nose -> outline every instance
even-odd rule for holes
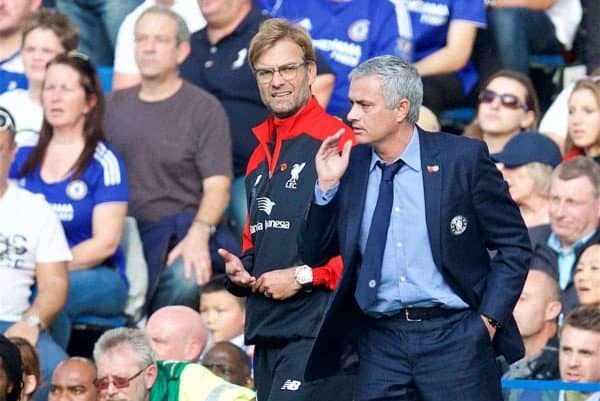
[[[57,401],[70,401],[70,397],[69,396],[68,391],[61,391],[58,396]]]
[[[357,105],[353,104],[348,112],[347,116],[347,120],[351,122],[354,121],[358,120],[357,115],[356,106]]]
[[[569,367],[573,368],[578,366],[580,361],[578,354],[575,352],[571,352],[567,358],[567,362]]]
[[[273,77],[271,81],[271,85],[274,87],[279,87],[283,85],[286,81],[283,78],[278,70],[273,73]]]

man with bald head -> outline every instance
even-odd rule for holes
[[[223,341],[215,344],[207,351],[202,360],[202,364],[209,369],[216,375],[231,383],[253,389],[254,385],[251,375],[249,359],[245,352],[242,349],[228,341]]]
[[[95,382],[97,375],[96,365],[90,359],[79,357],[73,357],[61,362],[57,367],[53,373],[48,401],[96,401],[98,398],[98,391]]]
[[[158,359],[165,360],[192,361],[198,361],[206,345],[207,339],[207,332],[202,321],[199,313],[193,309],[186,306],[179,305],[175,306],[167,306],[159,309],[151,315],[148,321],[146,329],[146,333],[150,340],[153,349]]]

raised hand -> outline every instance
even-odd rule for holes
[[[352,145],[352,141],[350,139],[343,144],[343,149],[340,155],[338,150],[339,146],[339,142],[343,135],[345,129],[341,129],[333,135],[325,139],[321,145],[315,157],[318,184],[321,190],[326,191],[337,185],[347,168]]]
[[[253,286],[256,282],[256,278],[251,275],[244,267],[241,261],[237,256],[222,248],[218,249],[219,255],[223,258],[226,268],[226,273],[231,282],[238,286],[245,287],[249,287]]]

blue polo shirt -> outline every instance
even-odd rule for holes
[[[389,0],[355,0],[344,2],[339,2],[328,0],[257,0],[256,2],[266,9],[270,14],[287,19],[306,28],[313,39],[314,46],[324,54],[336,75],[334,90],[327,111],[332,114],[345,117],[349,108],[348,96],[349,84],[348,74],[362,62],[375,56],[394,54],[410,60],[410,56],[402,52],[396,13],[394,6]]]
[[[412,29],[414,61],[418,61],[446,46],[449,27],[451,21],[465,21],[480,27],[486,27],[486,15],[483,1],[473,0],[433,0],[429,1],[419,0],[406,0],[406,5],[410,14]],[[468,95],[478,81],[478,74],[472,61],[470,61],[457,73],[463,84],[464,93]]]

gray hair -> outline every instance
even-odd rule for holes
[[[579,156],[563,162],[556,167],[552,174],[552,181],[556,178],[564,181],[578,178],[583,176],[588,178],[593,187],[593,194],[595,199],[600,198],[600,166],[590,157]]]
[[[402,99],[406,99],[410,104],[410,109],[406,119],[414,125],[418,120],[419,110],[423,100],[423,85],[420,77],[415,67],[397,56],[386,55],[372,58],[364,62],[354,69],[349,75],[350,80],[370,75],[376,75],[380,82],[385,106],[389,109],[394,108]]]
[[[148,339],[142,330],[130,328],[116,328],[107,331],[98,339],[94,346],[93,353],[94,361],[97,363],[103,353],[114,348],[124,344],[131,346],[134,352],[136,361],[137,361],[140,369],[156,363],[156,358]]]
[[[150,14],[155,14],[164,15],[171,18],[176,24],[176,41],[177,45],[185,41],[189,41],[190,37],[189,29],[184,19],[176,12],[167,7],[160,5],[155,5],[143,11],[141,15],[137,19],[135,24],[136,28],[139,22],[145,15]]]

